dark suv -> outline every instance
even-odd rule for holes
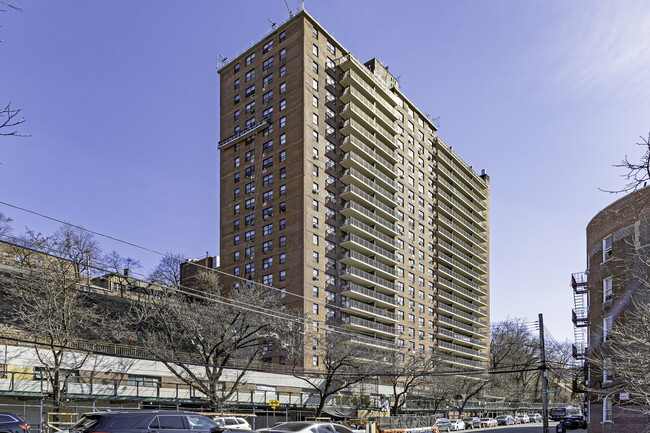
[[[220,426],[212,419],[206,416],[191,412],[164,410],[117,410],[119,411],[86,413],[77,423],[70,428],[70,433],[90,433],[94,432],[117,433],[189,433],[215,433],[230,432],[230,430]]]
[[[6,412],[0,412],[0,431],[10,433],[29,433],[29,429],[30,427],[26,421],[20,416],[12,413]]]
[[[481,422],[480,418],[476,417],[466,417],[462,419],[465,423],[465,429],[481,428]]]

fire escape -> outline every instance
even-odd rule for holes
[[[586,369],[585,359],[587,350],[588,315],[588,297],[587,274],[583,272],[572,274],[571,283],[574,299],[574,307],[572,311],[572,321],[574,325],[574,343],[572,347],[573,356],[576,360],[576,367]],[[586,371],[583,380],[579,384],[577,378],[574,381],[574,392],[584,392],[584,386],[586,383]]]

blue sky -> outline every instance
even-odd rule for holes
[[[439,135],[478,171],[485,168],[491,179],[491,313],[493,322],[511,316],[535,320],[543,312],[546,326],[557,339],[572,338],[570,274],[585,269],[585,227],[592,216],[616,198],[597,189],[624,185],[613,165],[627,154],[636,159],[642,150],[633,144],[650,130],[650,4],[646,1],[543,0],[537,1],[306,1],[306,10],[362,61],[377,56],[399,80],[402,90],[424,112],[440,119]],[[31,138],[0,138],[0,199],[159,251],[179,251],[193,257],[218,252],[218,107],[219,81],[215,66],[217,55],[231,57],[267,33],[271,21],[282,22],[289,16],[283,0],[231,1],[114,0],[110,1],[61,0],[42,2],[23,0],[18,3],[25,11],[0,13],[0,101],[22,108],[27,121],[20,129]],[[1,205],[0,210],[13,218],[16,232],[26,225],[48,233],[57,225]],[[141,259],[146,268],[154,267],[158,256],[104,240],[103,246]],[[295,10],[296,0],[287,0]]]

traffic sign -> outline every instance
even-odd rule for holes
[[[556,393],[559,391],[556,389],[548,389],[547,392],[550,393]]]
[[[269,400],[269,404],[273,410],[276,410],[279,405],[279,400]]]

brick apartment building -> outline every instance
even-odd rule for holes
[[[576,332],[576,342],[574,346],[574,357],[585,362],[585,380],[579,387],[584,391],[590,432],[643,432],[650,423],[650,417],[641,413],[638,407],[630,407],[628,393],[622,392],[615,374],[607,369],[607,361],[602,363],[590,362],[589,359],[607,359],[612,340],[608,335],[613,325],[632,305],[633,301],[647,296],[647,278],[639,278],[639,266],[643,267],[640,272],[647,274],[647,257],[638,256],[648,254],[642,247],[650,242],[649,226],[650,218],[650,186],[629,194],[613,203],[594,216],[587,226],[587,269],[585,273],[572,274],[572,286],[576,303],[572,314]]]
[[[314,326],[328,325],[348,328],[351,340],[383,350],[407,349],[412,353],[435,353],[451,368],[483,369],[487,361],[489,334],[489,177],[476,172],[436,135],[436,126],[400,91],[398,80],[375,58],[363,64],[304,10],[263,37],[259,42],[220,66],[220,195],[221,269],[232,276],[230,284],[253,280],[273,287],[290,307],[310,315]],[[305,344],[304,366],[319,366],[318,353]],[[273,350],[265,355],[265,362],[283,363],[282,353]]]

